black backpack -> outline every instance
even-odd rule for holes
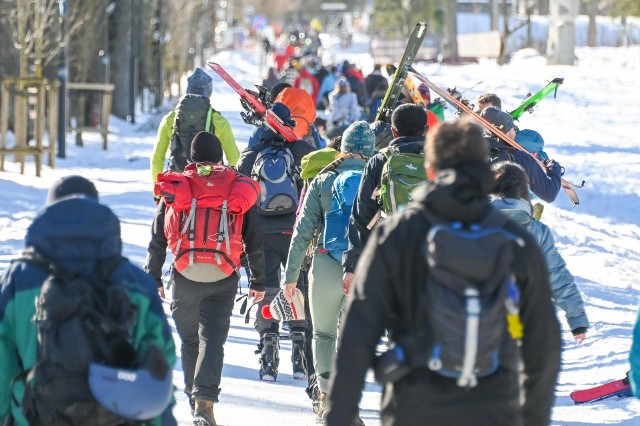
[[[134,368],[139,357],[131,343],[130,331],[135,321],[136,313],[124,288],[119,285],[112,285],[108,279],[112,271],[126,259],[119,256],[100,262],[90,279],[65,271],[61,266],[49,262],[35,252],[26,252],[23,259],[50,273],[44,282],[36,306],[35,322],[37,326],[38,346],[38,361],[32,369],[22,374],[25,379],[25,391],[22,403],[23,413],[30,425],[123,425],[138,424],[121,417],[103,407],[94,397],[90,388],[88,377],[90,364],[94,363],[128,369]]]
[[[516,350],[514,342],[508,343],[509,338],[519,340],[522,336],[522,328],[518,314],[518,291],[512,273],[514,244],[525,245],[522,239],[504,230],[507,217],[493,208],[490,213],[479,223],[466,226],[459,222],[446,222],[426,211],[427,218],[433,225],[426,238],[426,259],[428,263],[428,276],[426,282],[426,306],[429,326],[428,331],[428,368],[444,376],[457,379],[457,384],[462,387],[473,387],[477,385],[477,378],[487,376],[495,372],[500,364],[501,350]]]
[[[169,168],[171,171],[182,172],[190,159],[190,151],[191,143],[196,134],[202,131],[207,131],[214,134],[214,128],[212,115],[216,111],[211,107],[209,98],[197,95],[187,94],[181,98],[175,110],[175,116],[172,135],[170,142],[170,149]]]

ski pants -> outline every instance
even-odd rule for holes
[[[309,275],[309,298],[311,315],[313,327],[313,353],[315,370],[320,391],[325,393],[329,391],[329,377],[336,351],[336,345],[340,315],[345,301],[345,296],[342,290],[342,265],[325,252],[315,251]]]
[[[192,398],[198,397],[217,402],[219,394],[224,353],[223,348],[227,338],[230,326],[230,321],[239,278],[236,274],[214,283],[200,283],[188,280],[176,272],[174,276],[175,282],[172,289],[173,300],[171,306],[172,315],[181,341],[181,357],[185,388],[185,393]]]

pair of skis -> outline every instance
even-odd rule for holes
[[[611,398],[625,398],[633,395],[629,380],[626,376],[625,378],[607,383],[588,389],[575,391],[570,394],[570,397],[575,405],[600,401]]]

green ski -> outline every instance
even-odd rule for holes
[[[563,83],[564,78],[555,78],[541,89],[533,95],[529,94],[528,96],[519,107],[509,113],[513,119],[517,119],[521,116],[526,112],[533,112],[533,108],[545,97],[553,92],[555,98],[557,91],[558,87]]]
[[[397,70],[393,77],[388,89],[378,110],[375,120],[388,121],[401,93],[407,74],[406,68],[412,64],[421,46],[425,36],[427,27],[426,23],[420,21],[414,28],[410,36],[404,52]]]

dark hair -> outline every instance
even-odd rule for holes
[[[483,132],[482,128],[475,124],[469,119],[463,119],[454,121],[447,121],[442,123],[427,133],[426,150],[426,161],[437,171],[449,168],[455,168],[464,164],[481,163],[485,163],[489,153],[489,149],[487,141],[483,137]]]
[[[500,109],[501,109],[501,100],[496,94],[492,93],[487,93],[478,97],[477,101],[478,105],[480,103],[489,103],[494,106]]]
[[[512,162],[504,161],[493,164],[491,168],[496,179],[496,184],[492,194],[498,198],[505,198],[524,199],[530,201],[529,186],[529,182],[528,177],[524,169],[518,164]]]
[[[286,88],[288,88],[292,87],[291,84],[284,82],[279,82],[274,85],[270,91],[270,97],[272,102],[274,102],[279,93],[281,92]]]
[[[398,134],[398,136],[423,136],[427,128],[427,118],[425,110],[421,106],[410,103],[403,104],[395,108],[391,117],[391,124]]]

